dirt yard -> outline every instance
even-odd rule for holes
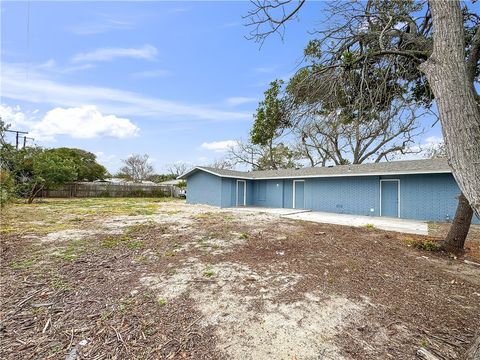
[[[92,199],[88,200],[51,200],[32,205],[16,204],[2,211],[1,238],[1,290],[0,359],[287,359],[415,359],[417,349],[424,347],[443,359],[457,359],[468,347],[480,325],[480,295],[479,238],[470,237],[466,257],[454,258],[438,252],[421,250],[435,248],[435,238],[408,235],[367,228],[357,228],[288,220],[271,214],[240,212],[159,199]]]

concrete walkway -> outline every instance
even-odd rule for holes
[[[297,214],[302,213],[311,212],[311,210],[299,209],[277,208],[271,208],[251,206],[239,206],[237,207],[229,208],[229,210],[231,209],[235,211],[248,212],[254,212],[258,213],[259,212],[271,214],[276,214],[282,216]]]
[[[342,225],[348,226],[363,227],[370,223],[376,228],[391,231],[424,235],[428,235],[428,226],[427,222],[422,221],[383,217],[376,217],[345,214],[341,214],[322,212],[316,212],[307,210],[278,208],[246,207],[236,207],[234,211],[263,212],[273,214],[277,214],[282,217],[293,219],[323,223]]]

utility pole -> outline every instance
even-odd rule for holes
[[[9,132],[16,133],[16,150],[20,149],[19,148],[19,134],[25,134],[25,135],[29,133],[24,131],[10,130],[6,130],[4,131]],[[24,144],[25,142],[27,140],[24,140]]]
[[[34,141],[34,138],[25,136],[23,136],[23,148],[27,147],[26,146],[26,143],[27,139]]]

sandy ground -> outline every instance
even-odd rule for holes
[[[442,253],[420,250],[411,244],[428,241],[435,243],[435,238],[370,229],[313,223],[282,218],[277,214],[246,212],[173,202],[151,201],[147,199],[129,200],[128,206],[113,199],[78,203],[50,202],[38,204],[24,216],[7,213],[2,223],[0,357],[4,359],[50,358],[55,359],[157,359],[161,358],[226,359],[415,359],[418,348],[423,347],[446,359],[457,359],[470,344],[480,321],[480,267],[463,260],[478,261],[469,251],[465,257],[455,258]],[[471,238],[466,247],[477,248],[480,239]]]

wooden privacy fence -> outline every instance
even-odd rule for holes
[[[124,183],[76,182],[78,183],[69,183],[54,189],[43,189],[38,195],[38,197],[51,198],[65,198],[76,197],[80,198],[97,197],[180,197],[180,189],[172,185],[146,184]]]

